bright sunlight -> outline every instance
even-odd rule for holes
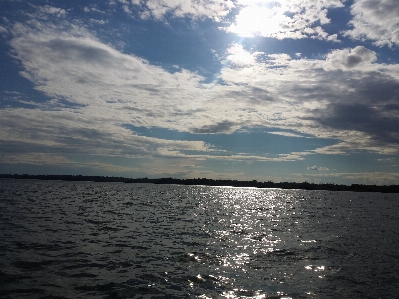
[[[281,23],[288,21],[288,17],[284,15],[279,6],[270,8],[260,5],[255,6],[249,6],[245,7],[241,10],[237,16],[234,24],[229,27],[229,31],[233,32],[239,35],[244,37],[265,36],[276,36],[281,30]]]

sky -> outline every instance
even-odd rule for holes
[[[353,183],[387,185],[399,183],[399,0],[283,0],[267,1],[245,0],[106,0],[32,1],[0,0],[0,173],[57,174],[119,176],[135,178],[148,177],[199,178],[349,184]]]

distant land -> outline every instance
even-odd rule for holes
[[[218,180],[203,178],[191,179],[159,178],[151,179],[146,177],[133,179],[132,178],[101,176],[67,175],[54,175],[4,174],[0,174],[0,179],[24,179],[47,180],[78,181],[107,182],[140,183],[165,184],[192,185],[222,186],[243,187],[269,188],[292,189],[316,190],[337,191],[370,192],[395,193],[399,193],[399,185],[383,185],[385,186],[356,184],[348,185],[340,185],[328,183],[320,183],[318,184],[306,182],[299,183],[293,182],[285,182],[275,183],[270,181],[266,182],[259,182],[255,180],[249,181],[243,181],[223,179],[216,179]]]

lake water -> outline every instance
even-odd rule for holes
[[[363,193],[220,187],[138,184],[20,180],[0,180],[0,298],[258,298],[399,298],[399,194]]]

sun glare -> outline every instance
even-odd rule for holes
[[[236,18],[235,24],[232,24],[229,29],[232,32],[244,37],[251,37],[259,35],[264,36],[270,36],[279,32],[281,17],[285,17],[279,15],[278,11],[262,6],[247,6],[242,9]]]

